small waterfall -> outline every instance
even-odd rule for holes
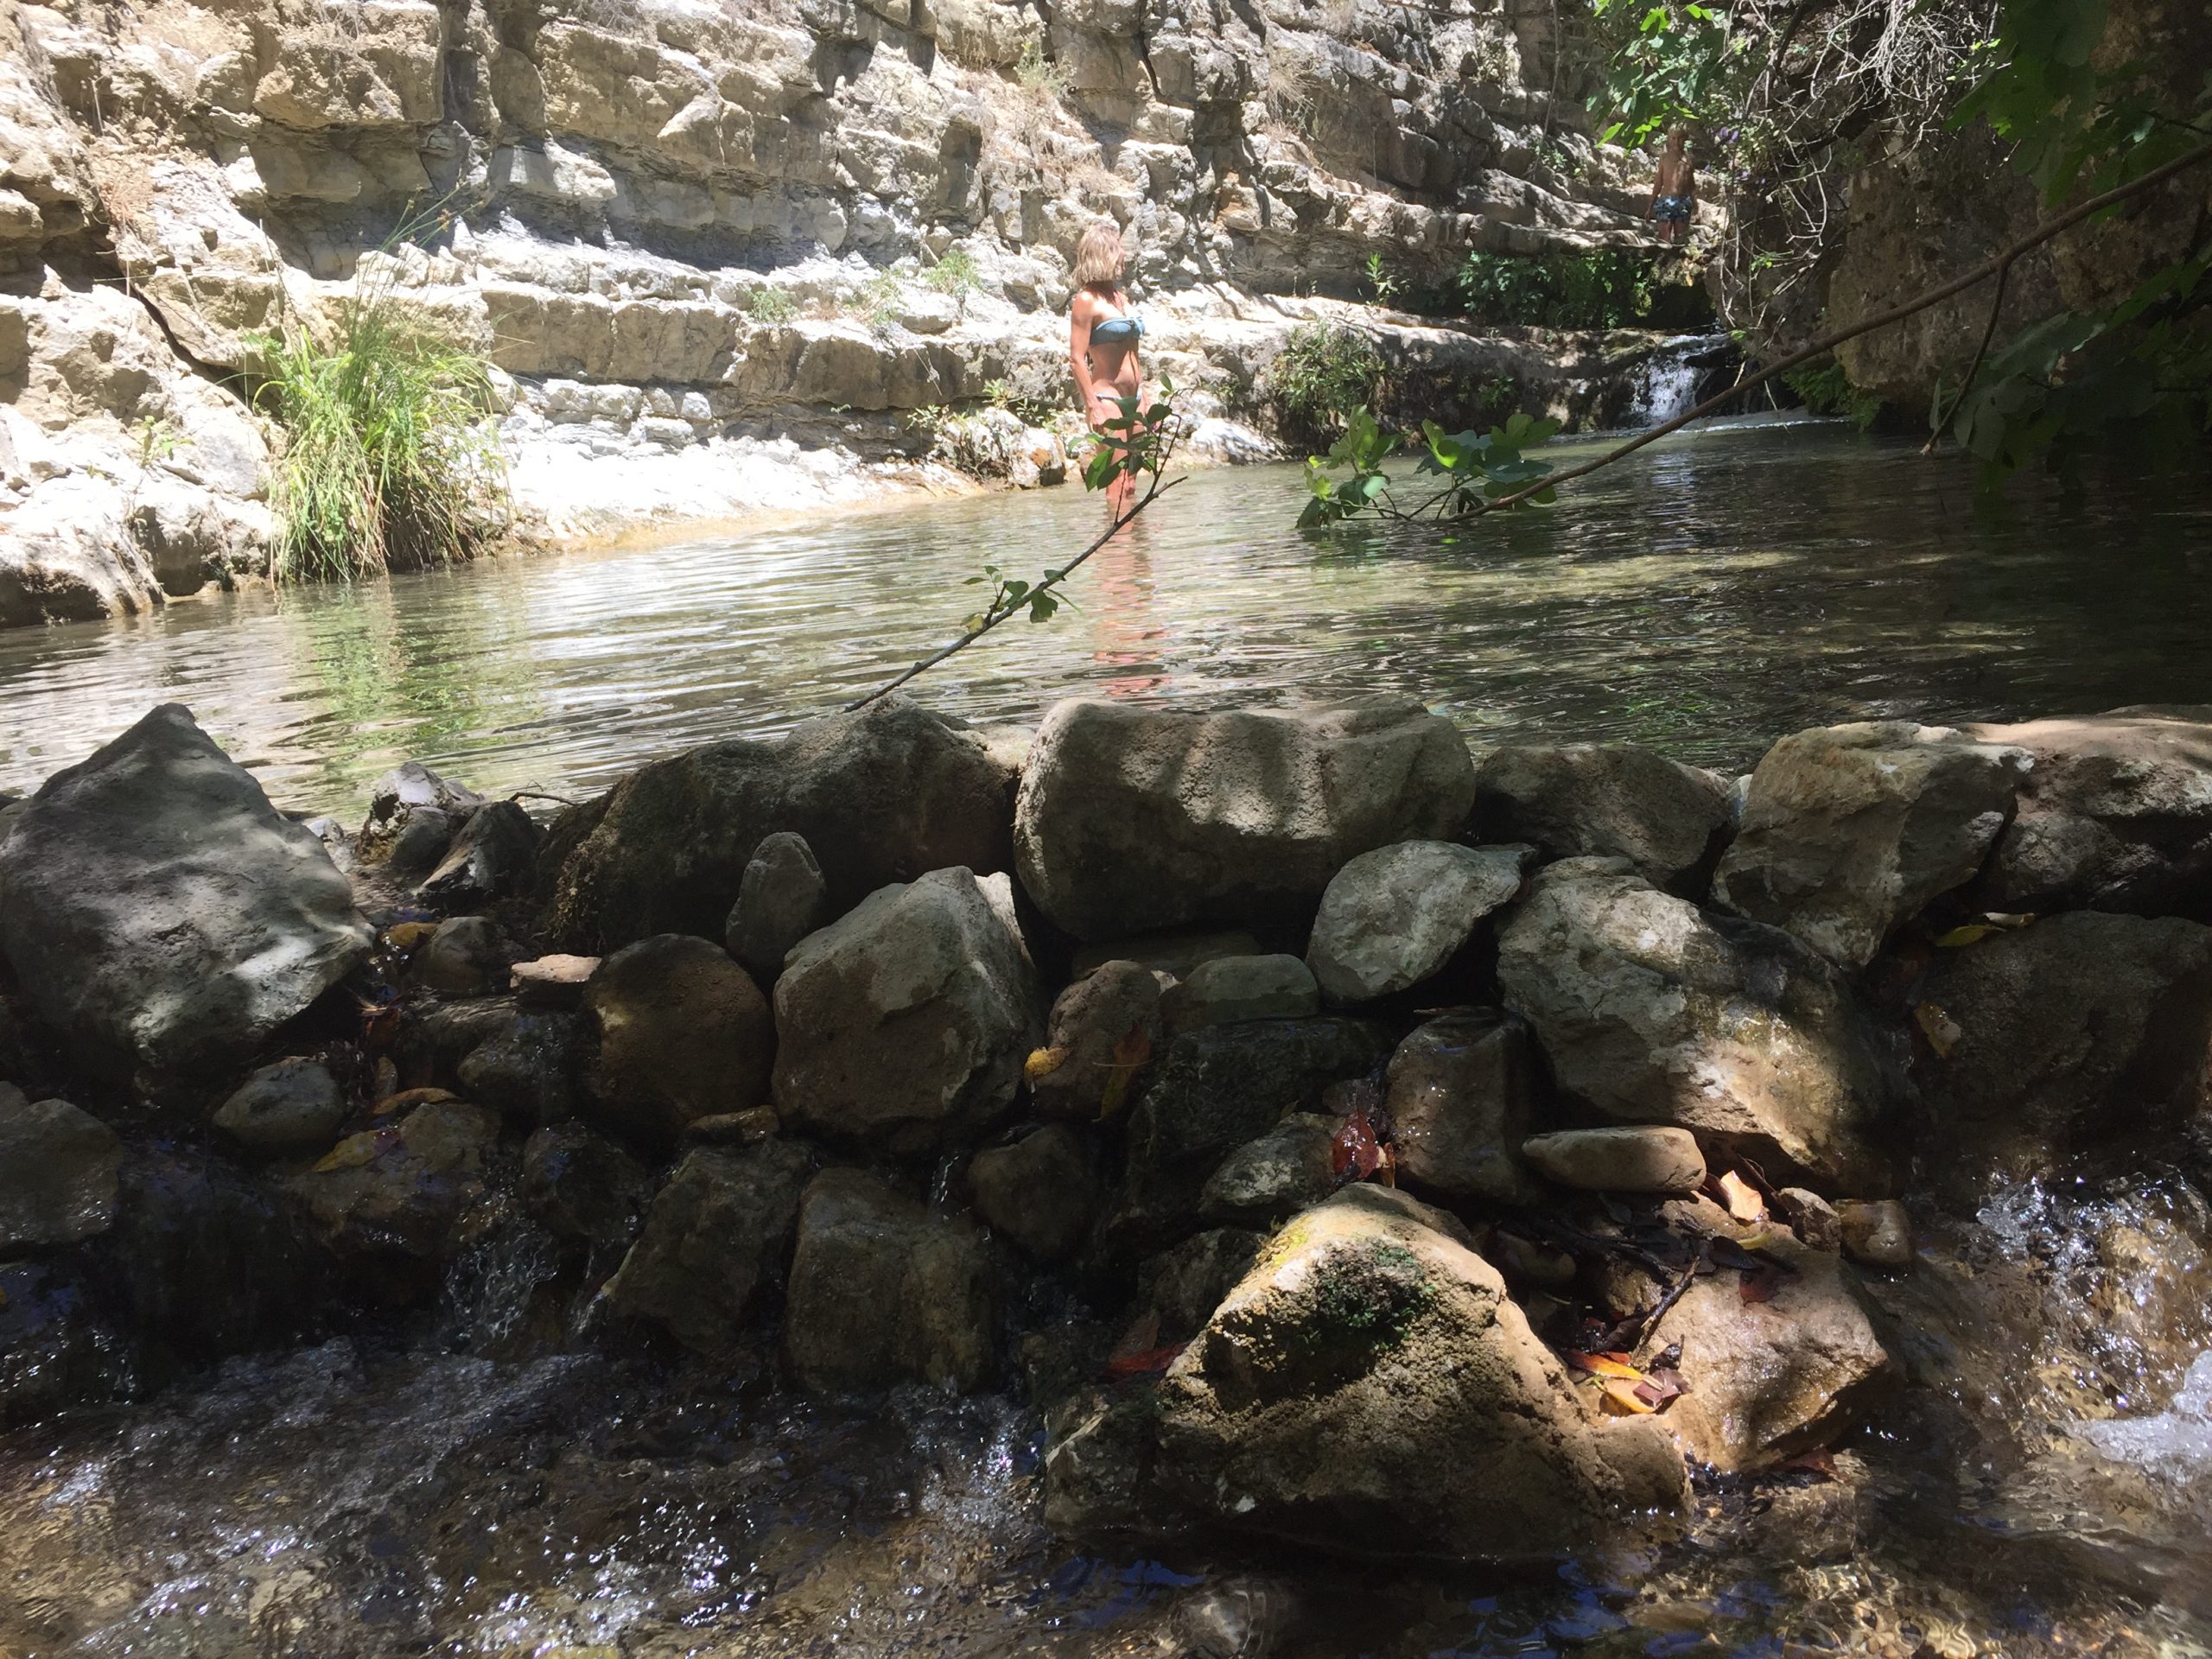
[[[1655,347],[1630,372],[1629,397],[1621,423],[1629,429],[1642,429],[1665,423],[1684,413],[1699,401],[1701,386],[1732,346],[1728,335],[1719,334],[1675,336]]]

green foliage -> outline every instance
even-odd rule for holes
[[[880,334],[888,330],[895,321],[904,297],[905,283],[896,271],[887,268],[877,271],[859,287],[853,307],[874,331]]]
[[[1567,328],[1604,328],[1641,326],[1650,321],[1656,302],[1651,257],[1634,250],[1599,250],[1587,252],[1522,256],[1471,251],[1457,274],[1456,284],[1462,306],[1473,320],[1489,325],[1523,325]]]
[[[963,315],[968,297],[982,287],[981,273],[973,255],[964,249],[956,247],[948,250],[927,272],[925,280],[932,290],[950,296],[955,299]]]
[[[1010,382],[1003,378],[995,378],[984,384],[983,393],[984,400],[993,407],[1005,409],[1015,414],[1029,427],[1051,427],[1061,411],[1058,405],[1016,392]]]
[[[1108,489],[1124,480],[1149,478],[1151,490],[1156,492],[1166,467],[1181,435],[1181,418],[1173,405],[1174,389],[1172,379],[1163,376],[1159,396],[1147,402],[1141,393],[1115,400],[1118,413],[1100,423],[1092,454],[1084,465],[1085,487],[1094,490]]]
[[[1372,405],[1379,396],[1385,376],[1385,364],[1372,338],[1359,329],[1338,323],[1308,323],[1295,327],[1265,375],[1266,389],[1292,436],[1314,441],[1325,440],[1344,431],[1349,412]]]
[[[1414,508],[1398,505],[1383,461],[1412,442],[1407,435],[1384,432],[1366,409],[1359,408],[1347,420],[1344,432],[1324,457],[1308,458],[1306,478],[1310,496],[1299,520],[1300,528],[1316,528],[1343,522],[1370,512],[1388,518],[1407,519],[1426,515],[1456,517],[1488,511],[1549,475],[1552,467],[1525,453],[1548,442],[1560,429],[1557,422],[1518,412],[1484,434],[1468,430],[1450,435],[1433,422],[1424,423],[1419,438],[1424,449],[1415,472],[1444,480],[1441,490]],[[1547,506],[1555,500],[1554,492],[1545,486],[1529,494],[1525,504]],[[1330,476],[1334,469],[1350,472],[1342,480]]]
[[[1940,385],[1929,414],[1933,428],[1980,460],[1985,484],[2033,461],[2064,471],[2089,443],[2124,432],[2136,442],[2192,441],[2201,433],[2212,371],[2212,285],[2202,281],[2212,256],[2201,227],[2190,254],[2150,274],[2130,296],[2099,312],[2059,312],[2022,331],[1970,369],[1948,403]],[[2106,0],[2005,0],[1986,70],[1953,115],[1954,126],[1981,119],[2013,147],[2014,163],[2053,203],[2116,188],[2204,146],[2212,79],[2183,94],[2161,92],[2158,77],[2172,66],[2125,63],[2100,69],[2095,60],[2107,23]]]
[[[776,285],[764,284],[753,290],[747,301],[747,312],[757,324],[775,327],[788,323],[797,315],[797,302],[786,289]]]
[[[1365,273],[1370,298],[1378,304],[1389,304],[1401,291],[1402,285],[1397,276],[1390,270],[1381,252],[1372,252],[1368,257],[1365,266]]]
[[[1674,124],[1697,125],[1721,119],[1734,105],[1738,83],[1746,77],[1751,63],[1748,39],[1731,35],[1729,11],[1675,0],[1592,0],[1592,11],[1609,47],[1603,92],[1592,104],[1606,121],[1601,139],[1637,147]]]
[[[273,502],[283,524],[272,572],[279,581],[341,578],[462,557],[497,525],[505,495],[500,455],[491,420],[499,406],[485,359],[403,323],[380,289],[351,297],[327,340],[296,320],[249,341],[262,362],[255,402],[275,417],[285,437],[274,481]]]
[[[1046,57],[1040,42],[1033,39],[1025,46],[1014,70],[1017,85],[1041,103],[1058,103],[1068,91],[1070,84],[1067,70],[1058,62]]]
[[[1827,417],[1848,416],[1862,432],[1869,429],[1882,410],[1881,399],[1851,385],[1840,363],[1831,360],[1824,368],[1805,367],[1784,374],[1781,378],[1814,415]]]
[[[1046,569],[1041,582],[1033,585],[1026,580],[1008,578],[997,564],[985,563],[981,575],[968,578],[963,585],[990,584],[992,590],[984,608],[967,617],[964,626],[970,632],[981,632],[994,616],[1009,615],[1026,607],[1032,623],[1049,621],[1063,603],[1073,603],[1049,590],[1066,575],[1065,569]]]

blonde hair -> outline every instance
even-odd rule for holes
[[[1111,219],[1099,219],[1085,229],[1077,245],[1071,276],[1077,287],[1112,286],[1119,282],[1125,261],[1122,232]]]

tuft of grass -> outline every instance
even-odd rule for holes
[[[1014,70],[1017,84],[1040,105],[1057,105],[1065,95],[1071,85],[1068,71],[1064,66],[1046,55],[1041,42],[1033,40],[1025,46]]]
[[[1841,364],[1832,359],[1825,367],[1803,367],[1782,376],[1784,384],[1796,393],[1811,413],[1823,416],[1848,416],[1861,431],[1867,430],[1879,416],[1883,406],[1881,398],[1851,385]]]
[[[492,419],[499,407],[486,360],[404,323],[378,289],[349,298],[327,339],[296,320],[254,340],[262,365],[255,402],[274,416],[285,436],[271,493],[282,525],[272,573],[277,581],[338,580],[465,558],[504,521],[505,473]]]
[[[797,314],[798,305],[788,290],[779,286],[765,284],[753,290],[747,302],[747,313],[757,324],[772,327],[789,323]]]

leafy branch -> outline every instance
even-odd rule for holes
[[[1105,531],[1060,568],[1047,568],[1035,582],[1007,577],[997,565],[987,565],[964,585],[990,584],[992,591],[985,608],[967,617],[961,635],[874,690],[843,706],[848,713],[868,706],[970,645],[1018,614],[1026,613],[1033,623],[1049,621],[1066,599],[1057,591],[1071,574],[1182,479],[1163,476],[1182,434],[1182,420],[1173,407],[1173,382],[1164,379],[1158,397],[1147,401],[1141,392],[1116,400],[1118,413],[1102,423],[1083,474],[1087,489],[1112,491],[1125,480],[1145,486],[1115,513]]]
[[[1545,443],[1560,429],[1559,422],[1517,412],[1486,433],[1466,431],[1449,435],[1433,421],[1424,423],[1418,435],[1385,433],[1363,406],[1347,418],[1345,431],[1324,457],[1308,458],[1306,473],[1310,498],[1298,522],[1302,529],[1343,522],[1367,511],[1390,520],[1458,517],[1484,511],[1518,491],[1535,505],[1550,505],[1554,498],[1545,482],[1552,470],[1548,463],[1531,459],[1523,452]],[[1443,487],[1419,504],[1403,507],[1396,499],[1382,463],[1389,454],[1418,442],[1424,447],[1416,474],[1444,480]],[[1350,468],[1351,476],[1340,481],[1329,475],[1331,467]]]

